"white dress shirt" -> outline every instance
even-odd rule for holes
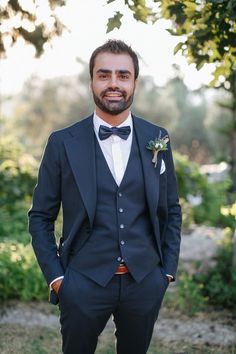
[[[130,113],[126,120],[117,127],[130,126],[131,131],[126,141],[125,140],[116,135],[112,135],[108,138],[104,140],[100,140],[98,134],[100,125],[104,125],[110,128],[113,126],[104,121],[94,113],[93,121],[94,125],[94,129],[97,139],[102,151],[112,175],[118,186],[119,186],[123,178],[126,169],[130,154],[133,134],[133,125],[132,118]]]

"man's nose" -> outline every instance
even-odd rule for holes
[[[114,89],[119,87],[117,77],[114,75],[112,75],[110,79],[110,83],[109,81],[110,87]]]

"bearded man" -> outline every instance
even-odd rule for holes
[[[163,298],[169,283],[175,279],[178,261],[180,244],[181,214],[177,191],[176,180],[169,138],[166,130],[133,115],[130,111],[137,83],[139,68],[137,55],[128,45],[119,40],[110,40],[93,51],[90,61],[91,88],[95,104],[95,110],[91,116],[64,129],[53,133],[49,138],[39,170],[38,182],[34,192],[33,204],[29,212],[29,229],[32,236],[32,244],[40,266],[50,288],[50,301],[55,304],[59,303],[63,354],[91,354],[95,352],[99,336],[112,314],[116,330],[116,353],[121,354],[143,354],[147,352]],[[59,246],[57,246],[54,234],[54,225],[61,206],[63,214],[63,227]]]

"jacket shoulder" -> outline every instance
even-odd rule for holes
[[[71,125],[51,133],[48,140],[51,141],[63,141],[67,139],[67,138],[71,138],[72,136],[76,135],[79,130],[86,125],[88,125],[92,123],[92,116],[90,116],[88,117],[83,119]]]
[[[136,123],[142,126],[142,128],[147,130],[148,131],[160,132],[161,131],[163,136],[163,134],[168,135],[168,133],[166,129],[165,128],[158,125],[152,122],[140,117],[134,116],[133,116],[135,124]]]

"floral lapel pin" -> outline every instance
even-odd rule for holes
[[[169,137],[166,135],[165,137],[161,138],[161,132],[159,138],[155,138],[154,140],[150,140],[147,146],[146,147],[147,149],[152,151],[153,153],[152,163],[154,164],[154,168],[156,168],[157,164],[157,160],[158,152],[163,151],[164,151],[168,150],[167,146],[168,140],[169,142]]]

